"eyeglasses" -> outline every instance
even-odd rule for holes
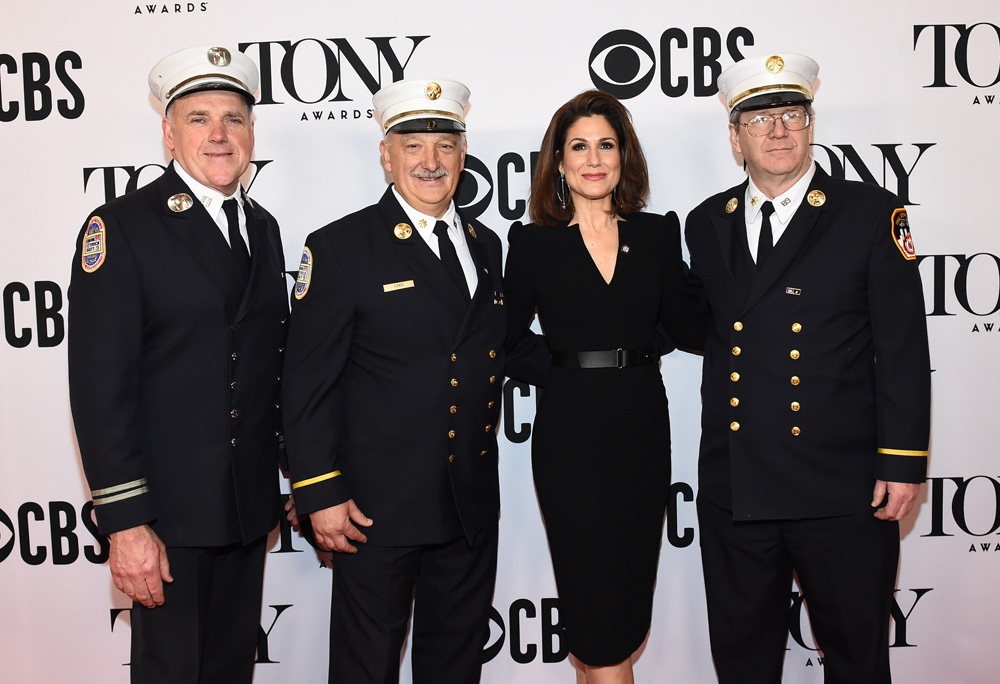
[[[756,137],[766,136],[774,130],[776,122],[776,117],[769,114],[760,114],[750,119],[746,122],[736,122],[739,124],[745,126],[749,135]],[[790,110],[780,115],[782,126],[788,131],[798,131],[807,128],[810,123],[810,115],[803,110]]]

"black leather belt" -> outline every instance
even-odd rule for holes
[[[655,346],[636,349],[618,349],[602,351],[568,352],[552,352],[552,367],[577,369],[598,368],[622,368],[633,367],[656,362],[659,358],[658,350]]]

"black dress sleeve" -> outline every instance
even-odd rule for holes
[[[660,322],[675,347],[695,353],[703,351],[708,329],[708,317],[701,311],[694,286],[688,276],[688,268],[682,257],[680,235],[680,225],[677,215],[671,211],[664,216],[663,228],[659,231],[662,242],[663,264],[661,287]]]
[[[544,336],[535,334],[529,327],[535,314],[537,303],[537,287],[531,255],[537,251],[530,247],[532,226],[524,226],[518,221],[511,226],[508,235],[509,247],[504,275],[505,301],[507,313],[506,356],[506,376],[540,386],[544,385],[551,367],[551,356]]]

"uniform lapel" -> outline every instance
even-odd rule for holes
[[[249,197],[243,192],[243,205],[246,222],[247,232],[250,240],[251,262],[251,269],[247,286],[236,314],[235,321],[241,320],[251,308],[267,273],[271,252],[271,246],[267,236],[267,228],[266,221],[259,214]]]
[[[380,229],[385,230],[391,242],[394,254],[412,270],[416,288],[425,287],[458,315],[464,318],[469,308],[469,301],[456,289],[456,285],[438,258],[413,227],[409,225],[409,219],[394,196],[390,187],[383,196],[378,206],[385,223]],[[397,235],[396,227],[402,224],[408,226],[410,231],[402,231]]]
[[[192,196],[191,191],[175,172],[172,161],[163,177],[162,193],[158,201],[163,213],[164,223],[183,244],[208,277],[227,298],[231,313],[236,311],[243,297],[231,251],[217,225],[200,202]],[[185,194],[193,201],[189,208],[179,211],[171,211],[168,199],[181,193]]]
[[[742,205],[745,197],[748,180],[741,185],[731,189],[726,195],[731,197],[726,204],[717,207],[711,217],[720,249],[720,253],[738,296],[739,301],[744,300],[749,290],[745,279],[740,277],[740,271],[742,266],[737,257],[737,252],[745,242],[745,209]],[[731,212],[726,210],[735,198],[736,203],[735,207]]]
[[[477,286],[470,304],[467,309],[456,340],[461,341],[467,334],[473,322],[483,309],[487,302],[492,300],[491,279],[489,272],[489,262],[485,244],[481,242],[470,223],[466,227],[466,239],[474,263],[477,276]]]
[[[774,249],[754,283],[744,305],[744,310],[748,310],[770,289],[781,274],[785,272],[801,249],[810,234],[825,211],[825,202],[819,206],[813,206],[808,200],[810,193],[817,190],[823,192],[825,197],[830,190],[828,181],[829,177],[818,165],[807,192],[789,225],[775,245]]]

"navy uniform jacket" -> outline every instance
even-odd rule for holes
[[[84,469],[91,488],[99,529],[104,534],[148,523],[168,546],[216,546],[255,540],[275,527],[280,509],[277,476],[279,375],[287,312],[287,292],[278,226],[269,213],[246,198],[244,205],[252,254],[249,286],[240,289],[230,249],[214,220],[197,199],[183,211],[172,196],[192,193],[171,167],[159,179],[96,210],[81,232],[71,278],[69,318],[69,373],[71,406]]]
[[[875,480],[921,483],[925,478],[929,431],[930,370],[922,290],[905,217],[898,198],[877,186],[834,179],[817,167],[810,190],[752,285],[743,285],[739,245],[745,245],[744,202],[746,183],[709,198],[688,215],[686,230],[694,278],[711,313],[712,325],[705,353],[702,390],[703,406],[699,475],[700,495],[732,512],[735,520],[815,518],[868,511]]]
[[[290,321],[283,384],[286,446],[298,512],[307,513],[352,500],[375,523],[364,531],[371,545],[408,546],[444,542],[465,534],[470,541],[485,526],[498,520],[499,504],[497,427],[501,408],[501,390],[505,367],[504,340],[506,331],[500,239],[478,221],[461,221],[480,281],[470,304],[436,256],[412,227],[390,188],[377,203],[313,232],[307,239]]]

